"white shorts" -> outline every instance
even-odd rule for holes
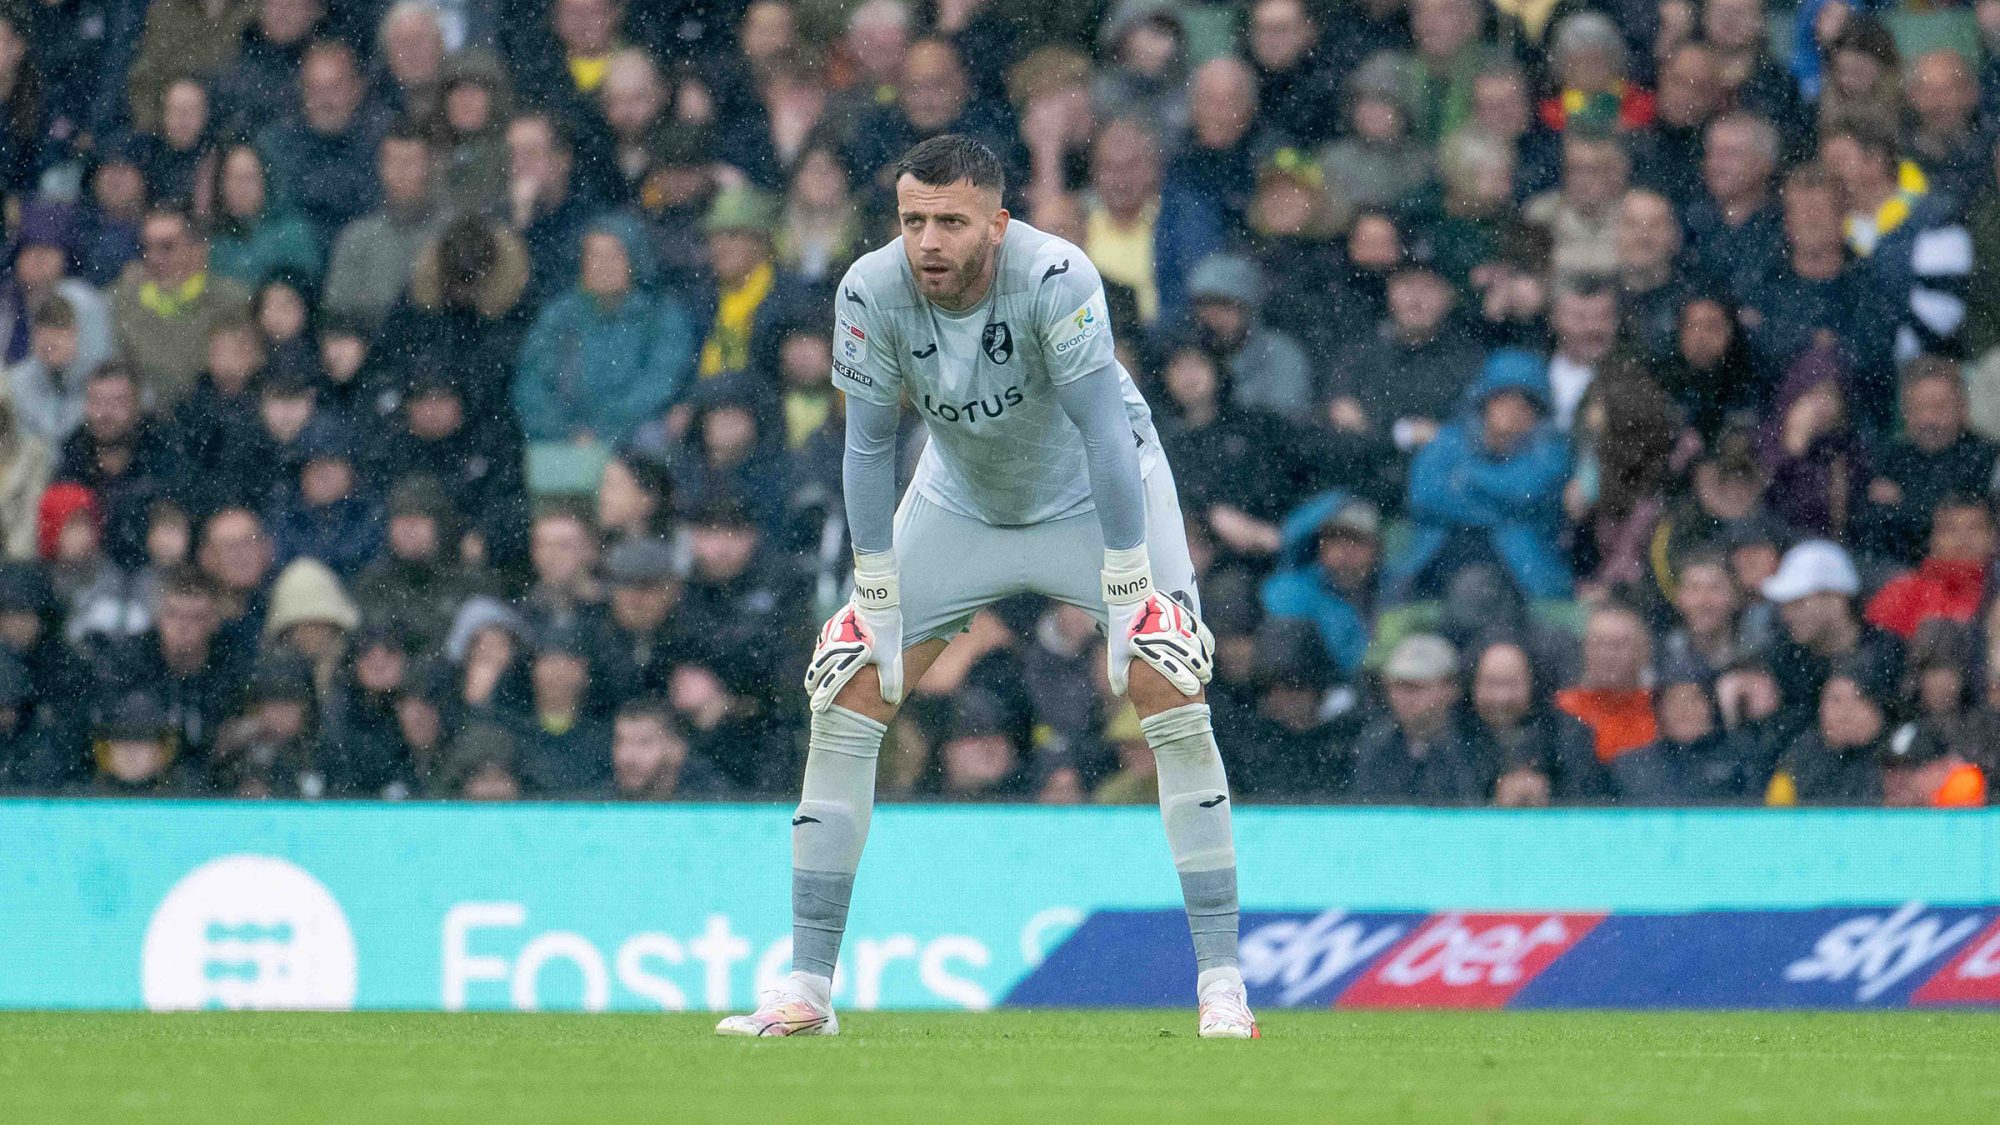
[[[898,561],[905,647],[961,632],[978,610],[1014,594],[1034,593],[1083,608],[1103,626],[1107,619],[1100,583],[1104,552],[1102,529],[1095,510],[1052,521],[1022,526],[995,526],[948,511],[911,488],[898,508],[894,528],[894,551]],[[1193,567],[1174,481],[1164,461],[1144,479],[1148,554],[1157,588],[1200,612]]]

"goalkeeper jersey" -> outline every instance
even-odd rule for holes
[[[833,382],[846,394],[887,407],[905,398],[921,412],[929,436],[912,487],[948,511],[995,525],[1026,525],[1067,517],[1093,510],[1083,438],[1054,397],[1053,388],[1108,366],[1118,378],[1143,478],[1162,459],[1149,408],[1126,369],[1117,363],[1102,284],[1096,269],[1077,246],[1014,219],[999,246],[994,281],[982,303],[961,313],[947,312],[920,294],[900,238],[860,258],[847,272],[836,296]]]

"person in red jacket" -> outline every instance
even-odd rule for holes
[[[1868,604],[1865,617],[1871,623],[1908,639],[1924,621],[1941,618],[1961,622],[1972,622],[1981,607],[1996,548],[1996,530],[1993,512],[1982,499],[1960,494],[1943,499],[1933,511],[1929,553],[1917,569],[1889,581]]]

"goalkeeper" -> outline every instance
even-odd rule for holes
[[[1105,623],[1112,690],[1131,697],[1156,760],[1166,837],[1183,890],[1198,969],[1199,1032],[1203,1037],[1256,1038],[1237,964],[1238,897],[1226,778],[1202,688],[1211,675],[1212,639],[1199,621],[1194,576],[1174,484],[1146,403],[1115,355],[1102,286],[1094,266],[1075,245],[1012,220],[1002,206],[1002,170],[996,155],[976,140],[947,134],[916,145],[899,163],[896,190],[901,237],[856,261],[835,293],[834,383],[846,394],[845,504],[855,552],[855,594],[823,628],[807,676],[813,719],[801,801],[793,818],[794,971],[753,1013],[724,1019],[718,1032],[743,1035],[835,1034],[831,981],[872,810],[878,751],[907,685],[914,684],[978,609],[1010,595],[1029,591],[1080,606]],[[896,503],[895,447],[902,400],[922,411],[929,438],[907,495]]]

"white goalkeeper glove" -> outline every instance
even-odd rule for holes
[[[1122,696],[1127,692],[1130,663],[1135,658],[1142,659],[1166,677],[1181,694],[1194,697],[1213,676],[1213,637],[1194,612],[1155,588],[1144,545],[1126,550],[1107,550],[1102,575],[1102,594],[1108,611],[1107,654],[1110,684],[1115,695]]]
[[[847,683],[867,664],[877,665],[882,700],[894,706],[903,698],[902,626],[898,580],[892,552],[869,554],[855,553],[854,590],[849,602],[822,627],[804,682],[813,712],[824,712]]]

